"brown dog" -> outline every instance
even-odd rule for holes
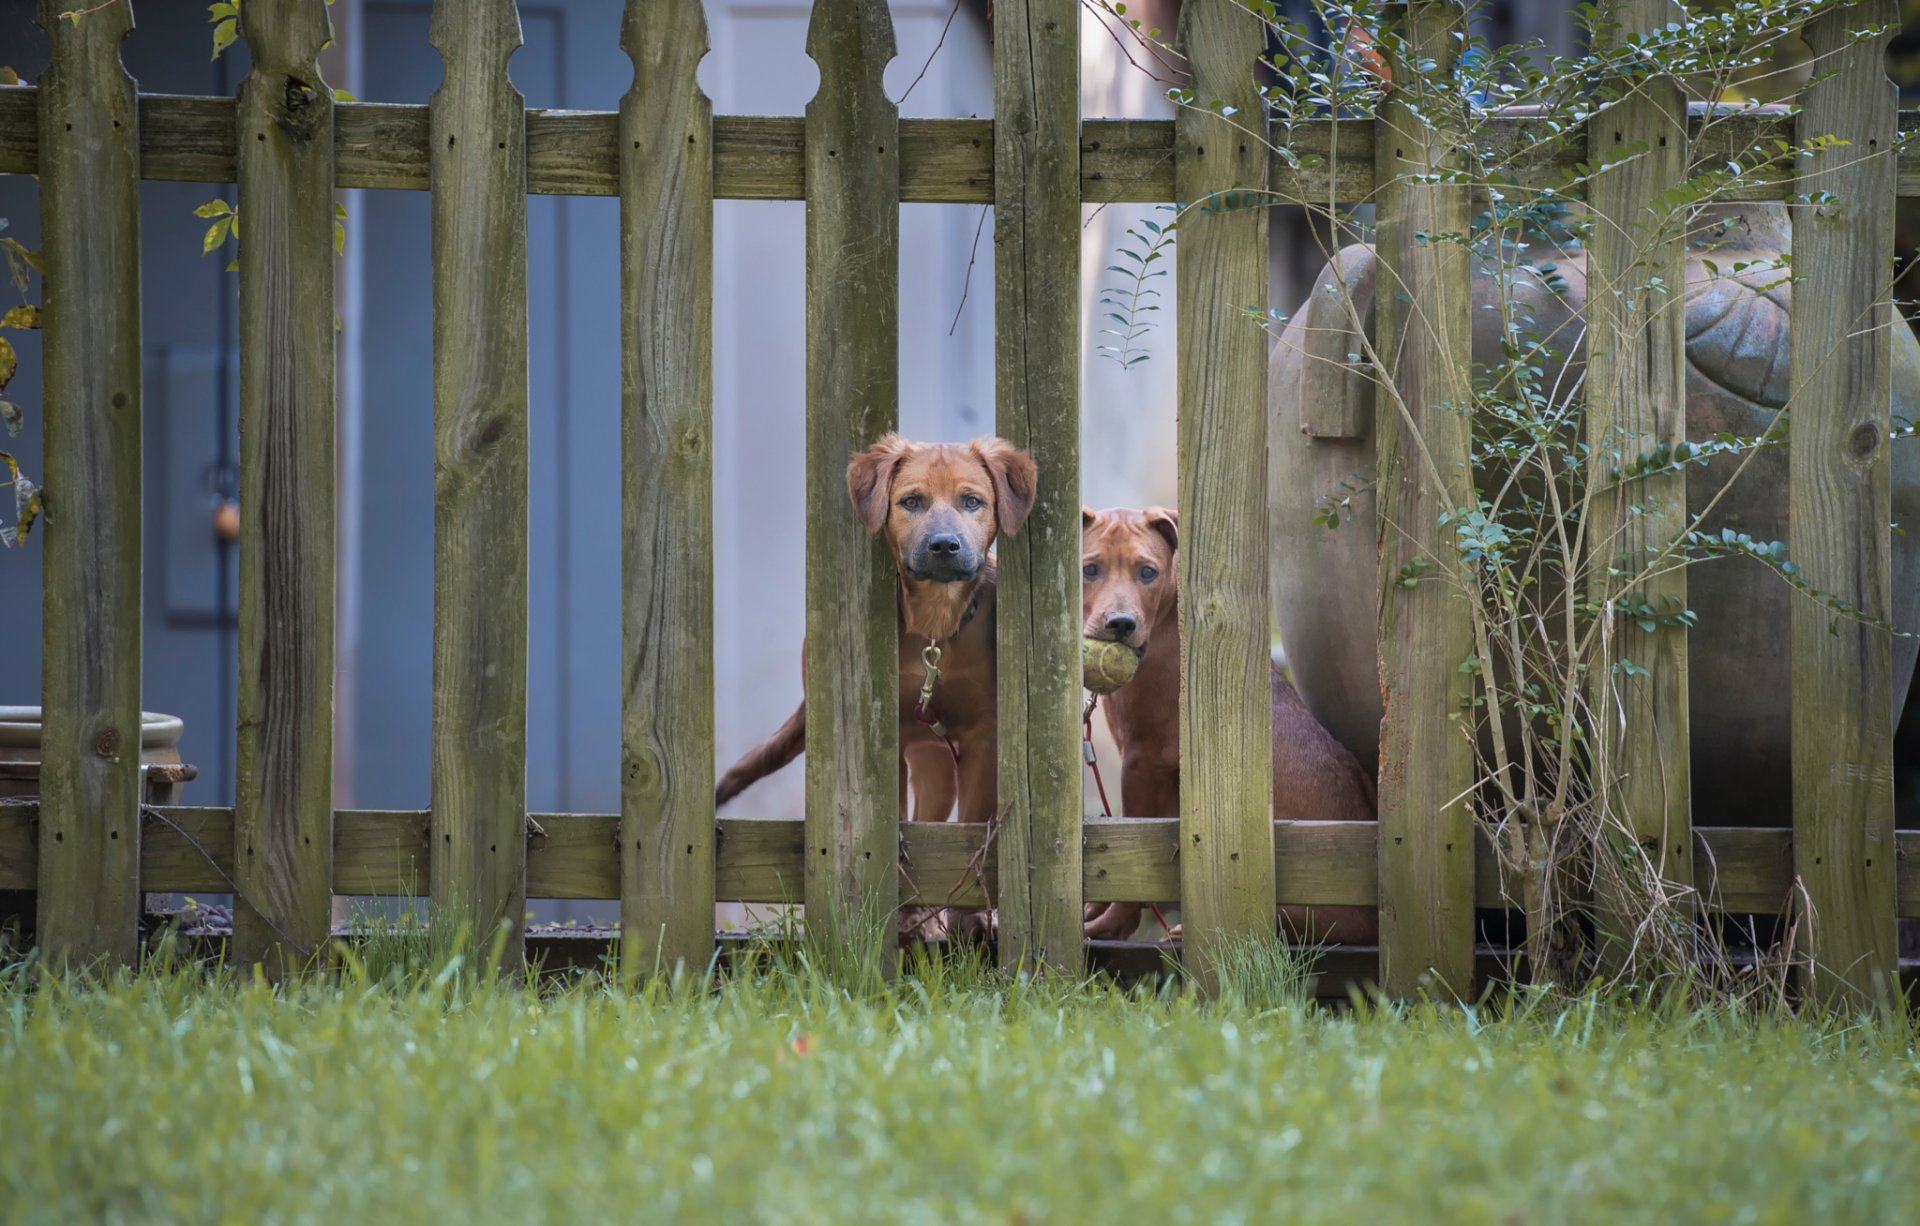
[[[849,496],[865,528],[883,537],[896,562],[900,588],[900,683],[901,819],[907,820],[910,778],[914,820],[945,820],[957,803],[961,822],[987,822],[993,815],[997,799],[997,699],[994,642],[995,565],[989,553],[998,533],[1015,534],[1028,516],[1036,491],[1037,469],[1029,455],[998,438],[962,444],[908,442],[891,433],[851,460],[847,472]],[[782,727],[728,770],[717,785],[716,805],[723,805],[755,781],[792,762],[805,748],[805,700]],[[928,712],[916,713],[925,672],[922,652],[932,642],[940,646],[939,674]]]
[[[1151,506],[1145,509],[1083,510],[1083,634],[1132,646],[1142,659],[1133,680],[1104,699],[1109,725],[1121,755],[1121,805],[1124,816],[1169,817],[1180,814],[1180,660],[1177,580],[1178,518],[1174,511]],[[1376,788],[1352,754],[1317,721],[1277,665],[1272,666],[1274,817],[1279,820],[1375,820]],[[1365,907],[1285,908],[1280,913],[1289,934],[1303,941],[1371,944],[1377,940],[1377,913]],[[1090,905],[1084,931],[1089,938],[1126,938],[1139,926],[1141,903]]]

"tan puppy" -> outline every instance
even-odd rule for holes
[[[1121,816],[1174,817],[1180,812],[1180,658],[1177,575],[1178,520],[1175,512],[1157,506],[1144,509],[1083,510],[1083,634],[1133,647],[1142,660],[1133,680],[1102,700],[1121,758]],[[1376,818],[1376,789],[1355,758],[1314,718],[1277,664],[1272,669],[1274,817],[1279,820],[1364,821]],[[1377,940],[1377,914],[1364,907],[1285,908],[1279,914],[1292,937],[1312,943],[1372,944]],[[1138,928],[1142,907],[1138,902],[1089,906],[1085,931],[1089,938],[1124,939]]]
[[[945,820],[957,802],[961,822],[984,822],[992,818],[997,800],[997,699],[994,642],[995,565],[989,553],[998,534],[1014,535],[1025,521],[1035,496],[1037,469],[1029,455],[997,437],[961,444],[909,442],[891,433],[852,459],[846,472],[850,499],[865,528],[884,539],[897,567],[900,590],[900,677],[901,819],[908,819],[907,793],[911,777],[914,820]],[[805,748],[805,700],[782,727],[728,770],[718,784],[715,803],[721,806],[759,779],[792,762]],[[930,712],[915,717],[924,671],[922,650],[937,640],[942,654]]]

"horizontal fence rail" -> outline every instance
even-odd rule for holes
[[[1379,826],[1364,822],[1276,822],[1273,826],[1276,895],[1281,906],[1372,906],[1380,901],[1375,859]],[[427,811],[341,810],[334,814],[334,893],[346,896],[425,896],[432,861]],[[1173,818],[1093,818],[1083,822],[1082,887],[1086,902],[1181,902],[1178,822]],[[1792,831],[1783,828],[1721,827],[1692,832],[1700,897],[1714,907],[1734,914],[1783,914],[1794,886]],[[538,814],[527,842],[527,897],[568,900],[610,900],[620,898],[619,817],[613,814]],[[150,893],[221,893],[230,891],[234,848],[230,807],[148,808],[142,831],[140,889]],[[999,891],[996,858],[981,855],[988,829],[977,824],[900,822],[900,904],[980,906]],[[802,893],[805,834],[801,820],[720,819],[717,824],[715,895],[723,900],[757,904],[798,903]],[[0,804],[0,890],[33,888],[37,804]],[[1475,831],[1475,908],[1519,908],[1519,881],[1502,882],[1498,855],[1483,832]],[[1898,833],[1895,874],[1899,916],[1920,919],[1920,830]]]
[[[212,97],[141,95],[139,113],[142,179],[229,184],[235,179],[234,100]],[[336,183],[340,188],[429,189],[429,126],[426,106],[343,101],[335,106]],[[994,126],[991,119],[901,119],[899,147],[900,200],[904,203],[992,203]],[[1175,199],[1174,120],[1086,119],[1080,126],[1081,199],[1091,203],[1161,203]],[[527,110],[527,191],[536,195],[614,196],[620,192],[618,112]],[[805,122],[802,118],[715,115],[713,122],[713,190],[715,199],[805,200]],[[1273,191],[1302,199],[1360,201],[1373,197],[1375,138],[1371,119],[1305,121],[1294,126],[1289,146],[1306,162],[1339,151],[1337,163],[1295,167],[1275,154],[1267,180]],[[1698,113],[1689,119],[1695,159],[1729,158],[1797,136],[1791,116],[1764,114],[1728,115],[1710,124]],[[0,173],[37,173],[39,163],[36,89],[0,87]],[[1585,157],[1568,141],[1553,154],[1519,158],[1504,168],[1522,188],[1558,183]],[[1897,153],[1896,195],[1920,197],[1920,145]],[[1520,146],[1527,120],[1489,119],[1498,142]],[[1785,176],[1743,198],[1784,201],[1794,194]],[[1899,112],[1901,136],[1920,131],[1920,110]]]

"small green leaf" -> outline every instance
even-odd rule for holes
[[[213,32],[213,52],[210,58],[216,59],[237,40],[238,32],[236,20],[229,18],[216,23]]]
[[[229,202],[223,199],[214,199],[205,203],[194,210],[194,216],[206,219],[228,215],[233,211]]]
[[[203,240],[203,255],[212,252],[225,242],[229,231],[233,223],[233,218],[225,216],[209,227]]]
[[[43,326],[40,307],[30,304],[26,304],[12,308],[0,317],[0,328],[9,328],[17,330],[37,330]]]

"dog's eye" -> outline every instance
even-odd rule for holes
[[[911,512],[918,512],[924,505],[924,498],[918,494],[912,494],[902,499],[899,504],[902,508]]]
[[[965,494],[960,501],[964,509],[968,511],[977,511],[985,505],[983,499],[973,494]]]
[[[1152,584],[1159,576],[1159,571],[1153,565],[1143,565],[1139,569],[1139,579],[1144,584]]]
[[[1089,582],[1096,581],[1100,573],[1100,569],[1098,565],[1094,563],[1088,563],[1083,566],[1083,579]]]

